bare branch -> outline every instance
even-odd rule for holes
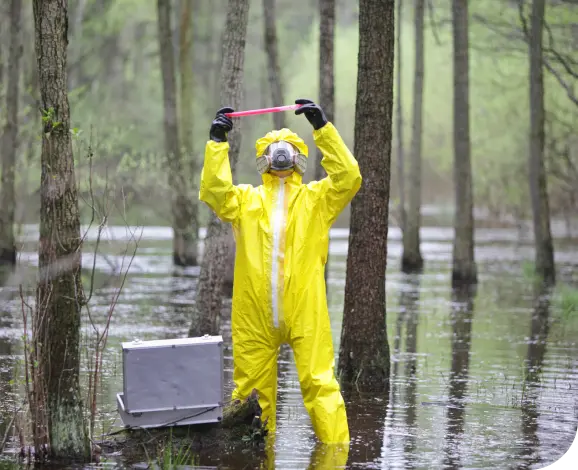
[[[438,25],[436,25],[436,23],[434,19],[435,14],[434,9],[433,0],[427,0],[427,7],[428,15],[430,22],[432,32],[437,45],[442,45],[438,32]]]
[[[546,68],[556,79],[566,92],[568,98],[578,107],[578,98],[575,94],[570,84],[569,84],[563,79],[561,75],[550,63],[550,62],[545,59],[544,58],[543,63]]]

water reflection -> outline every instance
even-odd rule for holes
[[[379,396],[362,394],[352,391],[344,392],[344,398],[347,404],[347,410],[350,434],[350,442],[348,466],[362,466],[366,468],[373,468],[378,467],[382,457],[384,445],[384,436],[385,420],[388,408],[389,398],[389,389]]]
[[[10,432],[10,426],[14,413],[15,406],[12,389],[13,371],[13,341],[3,332],[8,332],[13,326],[13,321],[11,312],[5,307],[8,303],[2,302],[0,309],[0,446],[4,445],[4,439]],[[13,292],[4,292],[5,298],[11,300],[14,296]]]
[[[444,469],[455,469],[460,468],[460,453],[459,444],[464,431],[465,405],[465,396],[467,389],[471,342],[471,335],[475,290],[466,288],[459,288],[452,291],[451,317],[452,331],[451,345],[452,357],[449,385],[447,413],[447,421],[444,448]]]
[[[542,389],[541,382],[542,369],[545,357],[549,330],[550,300],[551,291],[540,285],[536,285],[534,291],[533,300],[534,304],[530,328],[530,335],[524,367],[524,374],[523,393],[521,401],[521,428],[524,442],[520,454],[520,468],[529,468],[533,465],[540,462],[539,452],[538,423],[539,416],[538,407],[540,395]]]
[[[400,297],[400,314],[405,320],[406,335],[405,346],[406,357],[405,368],[406,395],[404,401],[407,410],[405,416],[405,422],[407,430],[407,435],[404,445],[404,454],[407,460],[411,461],[415,450],[417,433],[416,426],[417,409],[416,406],[416,390],[418,381],[416,376],[417,356],[417,346],[419,315],[419,310],[418,306],[420,281],[418,275],[414,275],[408,278],[407,284],[408,288],[402,290]]]

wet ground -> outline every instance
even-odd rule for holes
[[[391,229],[387,281],[387,323],[392,356],[391,391],[381,396],[364,396],[354,393],[346,397],[352,441],[348,451],[335,452],[317,445],[303,405],[291,352],[285,348],[281,353],[279,372],[278,429],[274,450],[264,468],[329,468],[346,461],[351,468],[541,468],[563,456],[577,433],[578,411],[578,242],[556,240],[559,285],[552,293],[534,289],[529,275],[533,257],[531,241],[519,238],[516,229],[480,229],[476,235],[480,285],[473,296],[450,290],[451,229],[426,228],[423,232],[423,253],[427,267],[421,276],[408,276],[398,272],[401,250],[398,230]],[[189,306],[193,302],[198,269],[179,276],[172,275],[170,229],[147,227],[114,312],[105,359],[105,372],[101,394],[99,432],[108,432],[116,419],[115,394],[122,390],[120,343],[127,340],[185,337],[189,326]],[[0,443],[23,394],[20,363],[22,359],[20,299],[13,289],[3,288],[0,300]],[[126,247],[126,229],[113,227],[107,235],[112,238],[101,246],[108,255],[97,258],[96,288],[92,301],[92,313],[101,328],[120,279],[109,272],[120,269]],[[329,301],[336,352],[340,335],[348,232],[336,229],[332,234],[329,282]],[[249,452],[222,456],[205,452],[195,460],[199,466],[213,467],[224,461],[229,468],[254,468],[260,461]],[[231,390],[231,348],[226,349],[227,390]],[[22,254],[22,261],[34,263],[36,255],[32,252]],[[91,332],[87,319],[82,328],[87,339]],[[89,253],[83,258],[86,267],[93,263]],[[228,322],[224,322],[224,336],[230,337]],[[91,354],[90,346],[84,347],[84,358]],[[9,437],[8,446],[13,449],[15,444]]]

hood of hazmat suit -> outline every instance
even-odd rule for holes
[[[359,190],[362,180],[357,162],[331,122],[313,132],[314,142],[323,154],[322,164],[328,176],[321,180],[304,184],[298,171],[283,179],[266,172],[262,176],[263,184],[256,187],[245,184],[233,185],[228,155],[229,142],[207,142],[199,196],[217,215],[221,220],[232,224],[236,245],[232,311],[232,323],[235,399],[247,398],[255,387],[259,393],[263,420],[268,420],[269,433],[274,435],[277,386],[277,358],[281,343],[288,343],[293,350],[303,399],[317,437],[325,444],[349,442],[349,433],[344,402],[334,374],[334,353],[326,295],[324,268],[327,258],[330,226]],[[271,143],[281,140],[291,143],[306,156],[308,149],[302,139],[288,129],[271,132],[256,142],[256,155],[260,157]]]

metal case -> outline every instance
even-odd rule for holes
[[[142,427],[164,426],[172,424],[187,424],[219,421],[222,416],[223,390],[223,341],[221,336],[205,336],[204,337],[130,342],[122,343],[123,357],[123,393],[117,396],[118,410],[125,425],[132,425],[135,420],[141,424],[133,424]]]
[[[162,411],[154,412],[132,413],[128,413],[124,406],[124,398],[123,393],[117,393],[117,408],[124,427],[152,428],[190,425],[208,423],[215,423],[221,421],[223,408],[221,406],[190,410]]]

